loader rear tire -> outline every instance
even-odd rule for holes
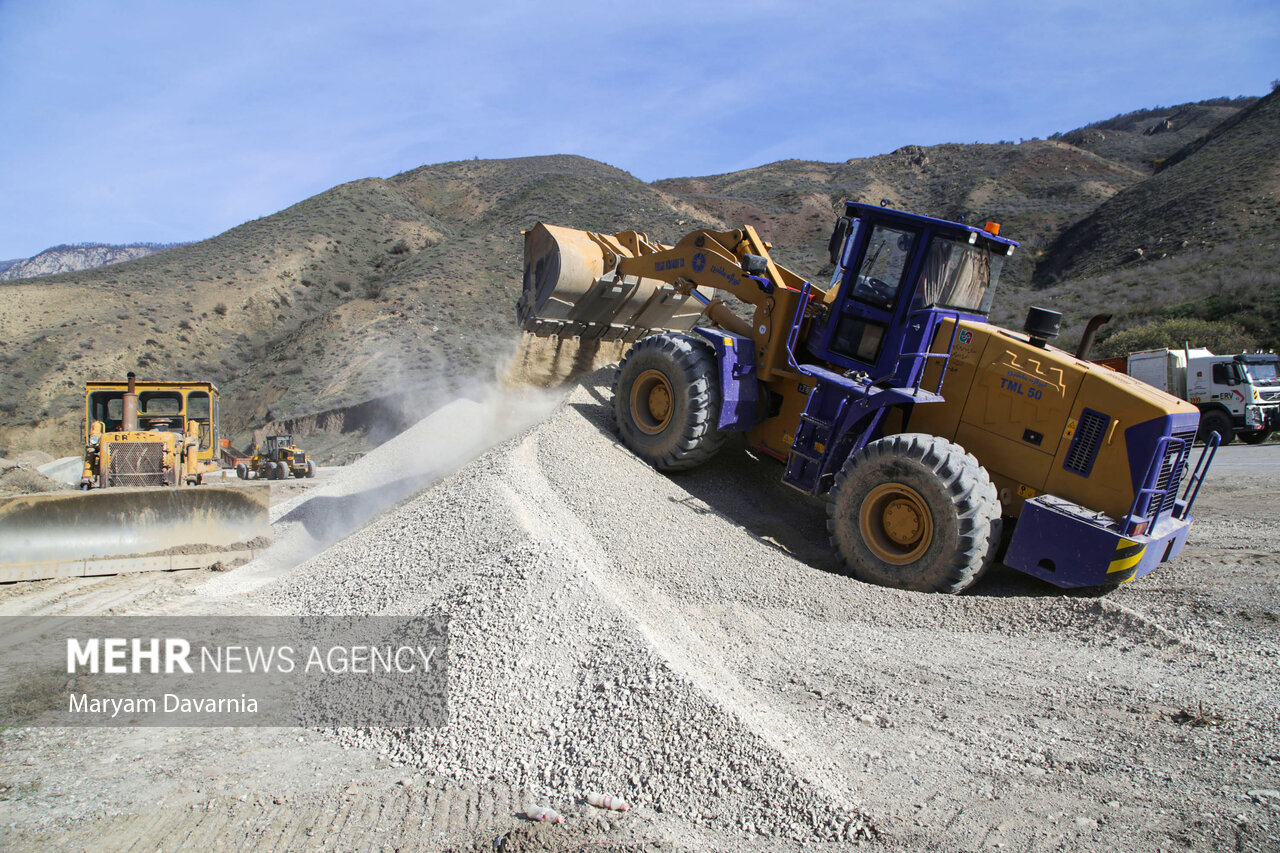
[[[832,546],[853,576],[865,582],[917,591],[957,593],[973,585],[993,561],[1001,539],[1001,510],[996,489],[986,471],[961,447],[941,437],[909,433],[887,437],[871,443],[849,457],[836,478],[828,500],[828,529]]]
[[[687,335],[664,333],[642,339],[633,346],[618,366],[613,389],[615,412],[618,430],[623,443],[640,458],[660,471],[675,471],[689,469],[710,460],[723,444],[726,435],[717,429],[721,396],[717,362],[712,346],[702,339]]]
[[[238,478],[242,480],[249,480],[248,466],[244,463],[238,463],[235,467],[235,471]]]

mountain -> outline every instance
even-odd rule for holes
[[[1052,138],[1151,175],[1171,156],[1218,125],[1256,102],[1258,98],[1246,97],[1233,99],[1223,98],[1171,107],[1141,110],[1121,115],[1062,134],[1055,134]]]
[[[0,283],[0,441],[0,446],[47,447],[74,453],[82,415],[84,380],[125,376],[211,378],[223,390],[223,430],[241,440],[249,429],[285,419],[308,428],[344,428],[347,415],[376,400],[389,410],[423,411],[481,379],[490,379],[513,350],[522,254],[521,229],[540,219],[593,230],[646,227],[655,238],[670,240],[692,228],[715,224],[625,172],[579,157],[556,156],[498,161],[468,161],[428,166],[391,178],[353,181],[205,241],[89,271]]]
[[[1056,296],[1066,303],[1085,303],[1124,314],[1123,326],[1166,317],[1195,317],[1239,323],[1267,346],[1280,342],[1280,141],[1280,93],[1279,89],[1233,115],[1170,156],[1155,175],[1120,192],[1059,235],[1037,266],[1033,279],[1042,298]]]
[[[1035,140],[1019,144],[908,146],[889,154],[837,164],[790,160],[725,175],[658,181],[653,186],[681,198],[707,215],[726,221],[753,224],[773,242],[783,261],[820,278],[832,272],[825,253],[831,225],[846,199],[874,203],[886,200],[893,207],[976,223],[996,221],[1023,245],[1004,272],[1007,286],[1016,288],[1028,285],[1035,263],[1059,232],[1118,192],[1145,179],[1140,172],[1061,142]]]
[[[881,156],[831,163],[789,160],[727,174],[644,182],[614,167],[572,155],[465,161],[424,166],[389,178],[352,181],[201,242],[92,270],[0,282],[0,455],[30,448],[73,454],[78,447],[84,380],[138,374],[145,378],[209,378],[223,389],[223,430],[239,443],[267,424],[287,427],[338,459],[369,445],[379,423],[389,430],[488,380],[518,346],[514,312],[521,282],[522,230],[539,221],[608,232],[634,228],[666,243],[695,228],[756,225],[782,262],[819,282],[831,274],[825,251],[831,224],[843,200],[880,201],[931,215],[997,222],[1024,246],[1006,268],[994,320],[1018,327],[1029,303],[1064,310],[1068,337],[1097,309],[1138,314],[1181,303],[1216,281],[1188,275],[1186,287],[1153,280],[1112,286],[1107,277],[1158,269],[1170,259],[1131,263],[1125,253],[1135,245],[1168,252],[1158,239],[1165,224],[1212,212],[1196,235],[1214,246],[1177,256],[1211,257],[1236,239],[1265,240],[1275,198],[1245,187],[1247,214],[1234,209],[1236,185],[1272,175],[1264,142],[1275,101],[1271,95],[1241,110],[1229,104],[1189,105],[1195,119],[1171,131],[1185,142],[1153,176],[1143,169],[1132,144],[1120,161],[1057,138],[1012,144],[909,146]],[[1130,134],[1158,116],[1133,116],[1116,131]],[[1225,120],[1199,137],[1196,129],[1220,114]],[[1194,195],[1193,214],[1165,207],[1185,203]]]
[[[0,263],[0,281],[79,271],[139,258],[169,249],[171,245],[146,243],[122,245],[83,243],[72,245],[59,245],[45,250],[30,258]]]

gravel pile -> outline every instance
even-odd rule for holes
[[[349,466],[328,470],[326,481],[270,508],[274,542],[269,550],[240,569],[206,584],[199,592],[213,597],[245,593],[287,573],[290,569],[364,525],[369,520],[475,458],[484,451],[546,417],[560,399],[555,395],[529,389],[479,388],[476,399],[462,398],[450,401],[406,431],[385,442]]]
[[[67,490],[74,488],[67,484],[50,478],[36,469],[36,465],[31,462],[24,462],[0,457],[0,494],[18,495]]]
[[[381,751],[389,758],[468,783],[493,781],[525,791],[531,802],[572,803],[591,791],[607,791],[695,826],[799,840],[856,840],[873,832],[850,791],[804,777],[784,752],[793,738],[783,719],[752,709],[744,691],[703,672],[716,662],[699,659],[697,638],[649,605],[638,569],[579,522],[544,475],[539,453],[545,441],[569,446],[569,458],[551,462],[606,484],[617,503],[596,508],[620,528],[640,527],[667,544],[664,564],[674,567],[690,540],[679,519],[689,513],[664,501],[649,507],[629,505],[628,478],[649,469],[618,471],[617,462],[642,465],[583,420],[609,371],[601,371],[548,420],[529,433],[496,449],[315,557],[257,596],[272,607],[290,611],[398,614],[437,610],[450,616],[450,725],[437,729],[345,731],[338,735],[347,743]],[[635,523],[644,514],[657,516],[652,527]]]
[[[1272,785],[1276,719],[1273,670],[1274,558],[1249,551],[1240,561],[1240,618],[1219,608],[1222,592],[1201,584],[1202,573],[1236,566],[1235,550],[1211,564],[1184,558],[1104,599],[1070,595],[1010,571],[996,571],[967,596],[930,596],[868,586],[842,576],[827,544],[824,509],[781,484],[779,468],[731,442],[706,466],[673,477],[657,475],[617,443],[611,428],[610,369],[588,375],[549,418],[411,497],[255,593],[252,600],[284,611],[362,614],[444,613],[450,617],[450,724],[441,728],[340,730],[339,741],[465,785],[515,788],[531,802],[571,810],[589,790],[622,795],[645,820],[674,821],[673,836],[697,849],[772,849],[877,835],[894,850],[976,848],[999,836],[1013,849],[1126,849],[1133,837],[1156,850],[1170,826],[1240,814],[1250,838],[1270,836],[1265,810],[1247,792]],[[1231,829],[1213,822],[1214,844]]]

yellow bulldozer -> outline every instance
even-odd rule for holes
[[[129,372],[126,382],[92,381],[86,384],[86,411],[84,468],[80,487],[86,490],[97,487],[199,485],[204,475],[218,471],[218,391],[212,382],[138,382],[134,373]]]
[[[976,226],[848,201],[827,246],[835,272],[823,288],[778,264],[754,228],[694,231],[668,246],[637,232],[594,233],[540,224],[526,232],[523,291],[516,314],[532,335],[634,341],[615,374],[613,404],[621,440],[637,456],[661,471],[678,471],[703,463],[734,433],[781,464],[783,482],[806,494],[826,497],[830,543],[848,571],[863,581],[921,591],[960,592],[998,561],[1060,587],[1111,587],[1143,575],[1181,552],[1193,520],[1190,512],[1218,442],[1209,443],[1192,469],[1190,458],[1200,416],[1195,406],[1047,344],[1058,333],[1060,314],[1033,307],[1021,333],[996,327],[987,321],[1000,272],[1018,243],[1001,236],[998,223]],[[737,300],[747,320],[716,295]]]
[[[268,489],[254,486],[200,485],[207,475],[219,471],[219,391],[212,382],[139,381],[131,371],[125,381],[89,381],[85,389],[84,458],[79,493],[44,493],[0,499],[0,582],[44,578],[200,567],[244,556],[269,541]]]

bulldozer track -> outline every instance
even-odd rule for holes
[[[219,851],[250,850],[274,853],[298,850],[377,851],[401,849],[436,850],[496,836],[522,823],[520,798],[504,786],[485,789],[459,787],[437,776],[425,783],[337,789],[301,802],[267,794],[212,799],[179,806],[165,805],[137,813],[71,823],[52,832],[16,833],[10,828],[0,829],[0,845],[9,850],[98,850],[130,853],[170,848]]]

